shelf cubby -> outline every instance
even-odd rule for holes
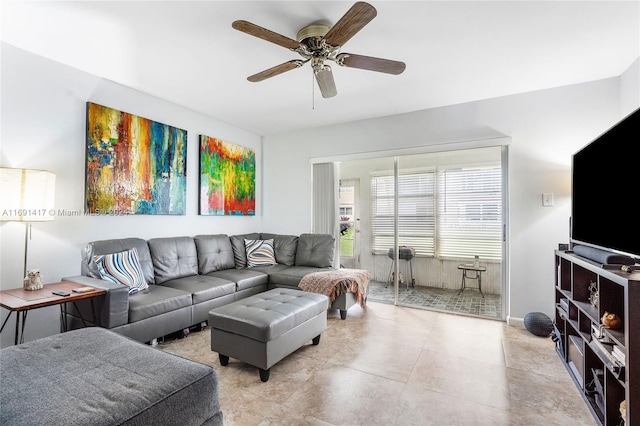
[[[605,408],[606,424],[619,425],[621,420],[620,413],[620,405],[625,399],[626,395],[625,386],[621,384],[611,371],[607,370],[605,372],[605,385],[606,403]],[[632,423],[626,423],[629,425]]]
[[[605,412],[604,397],[605,393],[604,388],[604,376],[605,366],[603,361],[597,353],[593,349],[592,345],[588,345],[586,350],[585,361],[586,381],[588,384],[585,394],[588,403],[589,403],[591,411],[602,425],[604,421]],[[595,372],[600,372],[600,373],[597,378]]]
[[[625,315],[624,300],[624,287],[617,284],[603,277],[600,277],[599,284],[599,292],[600,296],[599,301],[599,319],[603,316],[605,312],[616,314],[623,322],[622,326],[619,330],[624,330],[624,319]]]
[[[569,293],[571,292],[571,263],[565,259],[559,258],[556,264],[558,271],[556,278],[556,286],[561,289]]]
[[[572,289],[573,299],[579,302],[589,303],[590,292],[589,288],[592,284],[597,285],[598,276],[595,272],[578,265],[574,264],[573,267]]]

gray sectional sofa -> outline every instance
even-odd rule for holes
[[[66,311],[69,328],[83,327],[83,319],[94,318],[94,310],[101,326],[141,342],[152,342],[163,336],[177,332],[187,334],[192,327],[205,327],[211,309],[275,288],[296,288],[304,275],[332,268],[335,246],[335,237],[327,234],[303,234],[299,236],[259,233],[230,236],[221,234],[146,239],[128,238],[90,242],[82,251],[81,275],[62,279],[107,290],[106,296],[97,298],[96,304],[80,301]],[[136,247],[138,258],[148,289],[130,295],[128,287],[102,279],[93,256],[125,251]],[[274,240],[275,264],[264,266],[248,266],[244,240]],[[346,309],[356,302],[351,293],[339,297],[332,306],[346,315]]]
[[[212,367],[155,349],[101,328],[91,327],[58,334],[0,350],[0,370],[3,374],[0,389],[0,424],[10,426],[54,425],[97,426],[118,425],[122,426],[161,425],[223,426],[223,414],[220,407],[218,375]]]

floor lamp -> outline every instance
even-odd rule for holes
[[[12,221],[25,222],[25,237],[23,279],[27,274],[28,247],[31,231],[31,222],[52,221],[55,217],[54,203],[55,197],[55,175],[47,171],[24,169],[0,168],[0,221]]]

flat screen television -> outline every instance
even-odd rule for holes
[[[611,252],[632,256],[635,260],[640,259],[640,210],[637,206],[640,175],[640,107],[572,156],[571,237],[572,245],[584,245]]]

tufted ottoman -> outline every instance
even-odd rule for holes
[[[312,339],[315,346],[320,342],[320,335],[327,327],[327,311],[330,300],[327,296],[290,289],[276,288],[209,311],[209,323],[211,327],[211,350],[218,352],[221,365],[226,366],[230,356],[258,368],[262,382],[268,381],[271,367]]]

